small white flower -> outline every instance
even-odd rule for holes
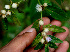
[[[6,13],[6,15],[11,15],[11,12],[8,10]]]
[[[46,41],[42,38],[41,41],[42,44]]]
[[[46,41],[48,42],[52,40],[50,37],[46,37]]]
[[[69,10],[69,6],[68,8],[66,5],[65,10]]]
[[[2,15],[3,14],[6,14],[6,10],[1,10]]]
[[[3,13],[2,18],[5,18],[7,16],[4,14]]]
[[[44,24],[43,20],[40,20],[39,23],[39,25],[43,25]]]
[[[5,5],[6,10],[7,9],[10,9],[10,5]]]
[[[17,3],[13,3],[12,6],[12,8],[17,8]]]
[[[44,28],[44,32],[48,33],[49,29],[50,28]]]
[[[46,36],[46,33],[44,32],[42,32],[42,36]]]
[[[36,7],[37,12],[41,12],[42,10],[42,9],[41,5],[37,4]]]
[[[48,6],[47,3],[44,3],[43,5],[44,7]]]

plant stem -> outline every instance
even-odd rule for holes
[[[12,1],[10,0],[10,1],[12,5]]]
[[[38,1],[40,5],[40,1],[38,0]]]
[[[42,11],[41,13],[41,21],[42,19]]]

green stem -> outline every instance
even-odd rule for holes
[[[40,1],[38,0],[38,1],[40,5]]]
[[[12,1],[10,0],[10,1],[12,5]]]
[[[41,13],[41,21],[42,19],[42,11]]]

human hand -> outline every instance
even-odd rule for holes
[[[36,30],[34,28],[30,28],[33,26],[31,25],[25,29],[20,33],[9,43],[1,49],[0,48],[0,52],[45,52],[44,48],[40,50],[34,50],[34,47],[28,47],[33,41],[37,34],[36,35]],[[64,41],[67,36],[69,33],[69,32],[68,28],[63,26],[62,29],[63,27],[66,31],[67,32],[60,33],[56,33],[56,35],[55,36],[63,41],[63,43],[59,44],[55,44],[58,46],[59,46],[56,50],[52,48],[49,48],[49,51],[52,52],[67,52],[69,45],[70,44],[66,41]],[[58,26],[61,26],[61,22],[57,20],[52,20],[54,21],[50,22],[50,19],[45,17],[43,18],[44,24],[45,25],[50,24]],[[53,31],[52,33],[51,31],[46,34],[48,35],[49,34],[53,35]],[[42,31],[42,25],[40,28],[40,31]]]

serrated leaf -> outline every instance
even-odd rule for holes
[[[52,39],[50,42],[57,43],[63,43],[63,41],[56,37],[51,35],[46,35]]]
[[[66,14],[63,10],[56,8],[51,7],[47,7],[46,9],[45,7],[46,13],[50,14],[48,15],[50,16],[57,20],[62,21],[66,21],[68,18]]]
[[[67,31],[66,30],[58,26],[49,24],[44,26],[47,28],[49,28],[49,32],[50,31],[59,33]]]
[[[59,47],[55,44],[56,43],[51,42],[47,43],[50,45],[48,46],[55,49]]]
[[[35,21],[32,27],[33,28],[35,28],[38,33],[40,29],[39,23],[38,19],[37,21]]]
[[[38,44],[34,49],[35,50],[41,49],[44,45],[44,43],[43,45],[40,41]]]
[[[50,44],[45,44],[45,52],[49,52],[49,47],[48,49],[49,45]]]
[[[41,33],[39,33],[34,40],[31,45],[33,47],[37,45],[43,37],[42,35],[41,37]]]

